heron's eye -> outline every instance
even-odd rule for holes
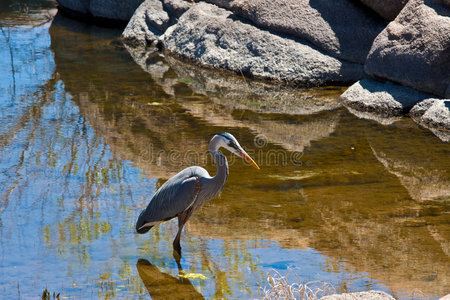
[[[238,148],[232,141],[229,141],[228,143],[228,147],[229,146],[235,149],[239,149]]]

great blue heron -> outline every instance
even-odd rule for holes
[[[260,169],[254,161],[243,149],[239,144],[235,137],[228,133],[220,133],[213,136],[209,144],[209,152],[217,166],[217,174],[212,178],[204,168],[197,166],[188,167],[177,174],[164,183],[156,192],[150,201],[146,209],[141,212],[136,223],[136,231],[141,234],[148,232],[154,226],[162,222],[178,217],[178,231],[173,243],[173,248],[181,256],[180,238],[183,227],[194,211],[198,209],[208,200],[220,193],[228,177],[228,163],[226,158],[218,149],[222,147],[236,155],[243,158],[254,167]]]

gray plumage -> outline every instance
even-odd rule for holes
[[[141,212],[136,223],[136,231],[139,233],[146,233],[154,226],[162,222],[178,217],[178,223],[179,229],[176,237],[173,243],[174,249],[181,255],[180,239],[182,228],[194,211],[201,207],[204,203],[220,193],[228,177],[228,163],[226,157],[218,151],[221,146],[239,156],[244,158],[254,166],[258,168],[256,164],[246,153],[232,135],[227,133],[215,134],[209,145],[209,150],[214,162],[217,166],[217,174],[212,178],[205,169],[197,166],[189,167],[183,170],[164,183],[156,192],[150,201],[146,209]]]

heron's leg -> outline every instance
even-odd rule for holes
[[[173,247],[176,252],[181,256],[181,248],[180,241],[182,230],[185,224],[190,217],[192,213],[192,209],[187,209],[189,210],[185,211],[179,215],[178,216],[178,231],[176,236],[173,242]]]
[[[180,241],[182,229],[184,225],[184,223],[180,217],[179,215],[178,220],[178,231],[176,236],[173,242],[173,247],[176,252],[181,256],[181,250]]]

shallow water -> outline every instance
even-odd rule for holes
[[[57,16],[52,22],[41,12],[54,6],[50,1],[35,6],[24,0],[20,7],[3,2],[0,38],[0,226],[0,292],[5,299],[39,297],[45,289],[70,298],[174,298],[261,298],[269,275],[279,273],[293,283],[300,279],[313,287],[331,284],[337,292],[379,289],[403,299],[433,299],[450,293],[450,146],[406,118],[387,126],[359,119],[340,107],[337,98],[344,88],[334,87],[296,91],[195,67],[158,53],[148,54],[130,53],[115,40],[121,31],[95,27]],[[176,232],[176,221],[167,222],[143,235],[134,234],[134,221],[157,187],[186,165],[200,164],[214,174],[214,167],[205,152],[211,133],[230,131],[262,167],[259,172],[226,153],[230,161],[230,177],[221,195],[206,205],[189,220],[182,237],[181,271],[173,258],[171,244]],[[178,275],[197,272],[205,277],[186,279]]]

